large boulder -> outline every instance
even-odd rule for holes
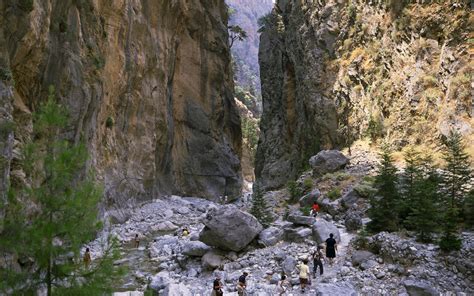
[[[362,219],[360,215],[358,213],[354,212],[351,212],[347,214],[344,221],[345,226],[348,231],[354,231],[360,229],[362,226]]]
[[[171,282],[171,280],[168,272],[164,271],[163,271],[150,278],[149,288],[157,292],[161,290],[166,288]]]
[[[345,208],[347,209],[352,207],[357,201],[360,197],[358,193],[353,189],[352,189],[345,193],[341,199],[341,205]]]
[[[183,244],[182,251],[183,254],[189,256],[193,256],[200,257],[202,256],[211,249],[209,246],[199,241],[188,241]]]
[[[181,283],[177,284],[173,283],[169,285],[168,285],[163,292],[162,296],[192,296],[192,294],[190,291],[184,284]]]
[[[289,215],[287,219],[290,223],[291,222],[296,225],[311,226],[316,222],[316,220],[315,218],[310,216],[296,215]]]
[[[315,295],[318,296],[357,296],[358,294],[352,285],[348,283],[319,283],[316,287],[316,291]]]
[[[211,209],[203,220],[205,227],[200,233],[199,240],[208,245],[217,247],[224,250],[229,250],[237,252],[242,250],[244,248],[261,232],[263,228],[256,218],[250,214],[239,210],[238,208],[232,205],[227,205]]]
[[[289,242],[304,242],[305,240],[306,239],[311,237],[312,231],[310,228],[304,227],[300,227],[296,228],[291,228],[285,229],[285,240]]]
[[[349,163],[349,159],[343,155],[340,151],[336,150],[323,150],[318,153],[310,158],[309,163],[313,170],[313,176],[321,176],[327,173],[331,173],[339,170],[345,167]]]
[[[356,251],[355,250],[352,254],[351,261],[353,266],[358,266],[371,259],[375,256],[374,254],[368,251],[360,250]]]
[[[315,241],[319,244],[325,242],[327,238],[329,238],[330,233],[334,233],[334,237],[339,244],[340,240],[340,235],[339,231],[335,225],[334,224],[323,219],[319,219],[316,223],[313,224],[312,229],[313,237]]]
[[[263,230],[259,235],[259,241],[264,245],[267,247],[275,245],[277,243],[282,240],[284,236],[284,232],[281,228],[275,227],[274,228],[273,226]]]
[[[316,202],[319,197],[321,196],[321,192],[317,189],[314,189],[309,193],[300,198],[299,203],[301,207],[308,207],[312,206],[314,202]]]
[[[439,292],[434,289],[431,284],[422,281],[414,280],[407,280],[403,281],[404,288],[406,288],[407,292],[410,296],[435,296],[439,295]]]
[[[288,275],[295,271],[297,263],[295,259],[293,257],[289,256],[283,261],[281,266],[284,273]]]

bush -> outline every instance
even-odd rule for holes
[[[114,121],[112,117],[110,116],[108,117],[107,118],[105,124],[106,128],[112,128],[114,124]]]
[[[28,13],[32,11],[34,7],[34,3],[33,0],[19,0],[18,3],[18,7],[22,10]]]
[[[327,197],[332,200],[334,200],[340,197],[341,197],[342,193],[341,194],[341,189],[338,187],[332,189],[327,193]]]
[[[0,80],[6,81],[10,81],[12,78],[12,73],[10,69],[5,67],[0,67]]]
[[[302,194],[302,190],[300,189],[295,181],[289,181],[287,184],[287,189],[290,195],[290,200],[292,201],[296,201]]]
[[[300,209],[304,216],[309,216],[311,211],[311,207],[307,206],[303,207],[300,208]]]
[[[343,171],[340,172],[328,173],[323,176],[322,179],[324,181],[329,180],[333,180],[342,181],[347,180],[351,178],[351,175],[345,172],[341,172]]]
[[[378,190],[374,188],[371,183],[365,182],[364,181],[354,186],[354,190],[356,191],[358,195],[365,198],[369,198],[373,196],[374,196],[377,191]]]
[[[308,191],[312,189],[313,187],[313,180],[309,177],[305,179],[304,179],[303,183],[304,189]]]

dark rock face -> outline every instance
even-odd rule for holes
[[[240,194],[241,184],[240,160],[241,146],[240,118],[233,99],[233,85],[227,29],[227,8],[223,0],[199,1],[61,1],[35,1],[31,11],[19,11],[13,1],[3,1],[1,6],[2,22],[0,40],[2,67],[11,72],[14,80],[15,103],[12,107],[12,98],[4,101],[5,93],[2,80],[1,119],[11,117],[19,128],[14,133],[20,149],[30,132],[27,127],[31,120],[30,114],[47,96],[48,87],[53,84],[58,100],[69,109],[71,120],[63,136],[73,141],[85,140],[91,154],[89,165],[95,169],[97,177],[104,184],[107,204],[119,206],[162,194],[194,195],[214,199],[221,195],[228,195],[230,200]],[[0,185],[7,172],[6,168],[1,174]],[[18,177],[13,183],[23,181]],[[10,36],[6,43],[3,36]]]
[[[205,227],[200,234],[199,240],[210,246],[214,246],[225,250],[236,251],[236,252],[240,251],[244,248],[261,232],[263,228],[256,218],[250,214],[242,211],[231,205],[226,205],[209,211],[203,222]]]
[[[278,0],[271,15],[267,18],[261,38],[259,56],[263,104],[263,113],[261,121],[261,136],[257,152],[256,179],[265,190],[281,187],[289,180],[296,179],[301,171],[306,170],[308,158],[321,150],[346,147],[356,139],[368,134],[374,138],[381,137],[392,146],[399,148],[408,144],[433,143],[452,128],[456,128],[464,134],[470,146],[474,143],[471,120],[473,114],[470,75],[472,64],[469,60],[466,30],[470,12],[468,1],[461,1],[455,5],[449,2],[417,1],[409,4],[389,5],[387,1],[296,1]]]

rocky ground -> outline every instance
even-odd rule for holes
[[[209,295],[214,277],[219,273],[224,284],[225,295],[235,295],[236,281],[243,271],[249,271],[248,290],[250,295],[274,295],[279,276],[283,271],[287,274],[292,286],[287,295],[302,295],[298,283],[297,263],[307,257],[332,231],[340,243],[336,263],[332,267],[325,262],[323,276],[317,275],[304,295],[472,295],[474,291],[474,233],[463,232],[463,247],[461,251],[448,254],[441,253],[436,245],[419,243],[408,233],[382,233],[372,236],[364,236],[360,229],[367,221],[364,212],[367,207],[367,200],[361,193],[367,191],[367,175],[372,174],[376,158],[357,148],[352,155],[351,164],[337,174],[313,179],[320,190],[313,189],[301,199],[299,203],[304,203],[309,194],[323,205],[323,211],[316,220],[302,214],[299,204],[289,204],[284,211],[275,210],[277,219],[270,227],[264,230],[249,244],[246,240],[243,248],[241,240],[230,235],[236,232],[234,221],[245,231],[238,236],[246,237],[251,230],[245,228],[253,223],[243,211],[249,210],[250,200],[248,193],[232,205],[222,205],[198,198],[171,196],[148,203],[137,209],[127,223],[114,225],[109,229],[121,242],[122,259],[115,264],[128,266],[129,270],[127,277],[117,285],[117,295],[141,295],[148,289],[159,295]],[[266,198],[273,202],[271,207],[278,208],[288,196],[287,189],[267,193]],[[208,235],[200,235],[206,225],[206,232],[212,231],[214,221],[225,225],[221,240]],[[332,186],[341,186],[341,195],[334,199],[328,198],[328,189]],[[100,239],[90,244],[94,258],[100,255]],[[140,247],[135,249],[132,242],[136,233],[140,235]],[[180,236],[183,227],[190,228],[190,235],[185,237]],[[223,251],[207,244],[220,246]],[[310,173],[300,179],[305,180]]]

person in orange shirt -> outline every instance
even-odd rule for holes
[[[316,217],[320,209],[319,204],[318,206],[317,202],[314,202],[311,209],[311,215],[314,217]]]

